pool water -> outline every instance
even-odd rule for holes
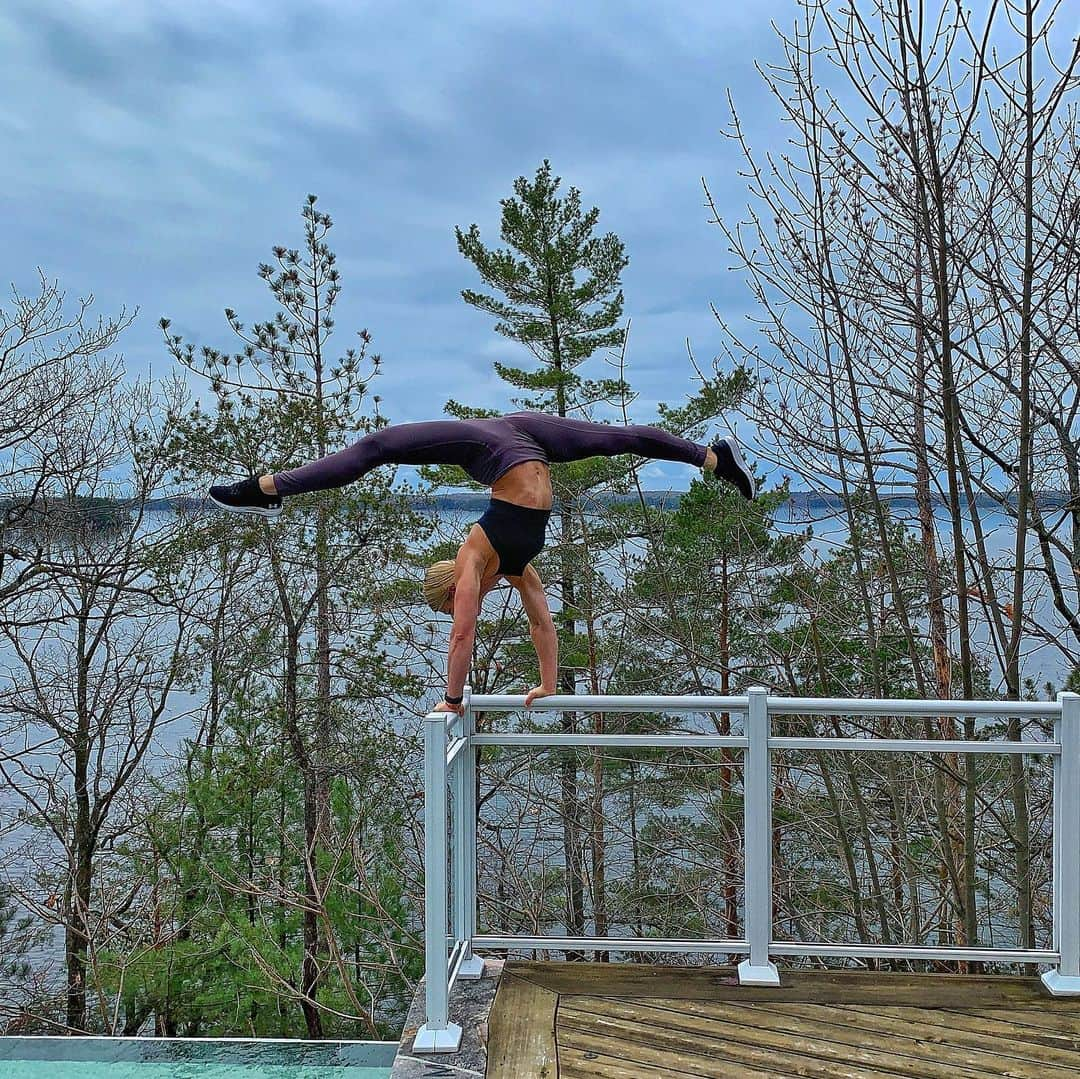
[[[388,1079],[391,1068],[385,1067],[318,1065],[289,1065],[222,1063],[189,1063],[138,1062],[108,1063],[85,1061],[15,1060],[0,1060],[0,1079]]]
[[[397,1046],[390,1042],[315,1042],[290,1039],[77,1037],[32,1036],[0,1036],[0,1079],[388,1079]]]

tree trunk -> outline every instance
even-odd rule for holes
[[[305,990],[314,1001],[318,994],[324,961],[328,951],[320,931],[322,901],[315,898],[325,893],[322,864],[324,852],[330,849],[331,680],[330,643],[330,569],[329,504],[324,494],[317,494],[315,507],[316,675],[315,726],[312,743],[312,815],[309,841],[312,909],[305,912],[305,968],[310,974],[310,985],[305,975]],[[314,328],[313,366],[316,410],[316,454],[321,458],[329,452],[325,410],[323,361],[320,342],[321,302],[320,283],[317,277],[313,280]],[[313,267],[318,265],[317,253],[313,245],[311,253]],[[321,1019],[318,1024],[319,1033],[310,1036],[321,1037]],[[305,820],[307,824],[308,810],[305,804]],[[311,1016],[307,1022],[312,1030]]]
[[[66,1025],[72,1031],[87,1031],[86,988],[87,955],[89,936],[87,919],[91,895],[92,865],[88,815],[84,817],[81,806],[78,811],[75,844],[75,873],[65,937],[65,945],[67,960],[67,996]],[[85,783],[85,757],[82,766]]]
[[[638,814],[637,795],[637,765],[631,760],[628,766],[629,775],[628,794],[628,808],[635,905],[634,914],[637,937],[641,937],[645,934],[641,914],[643,900],[644,880],[642,875],[640,846],[637,819]]]
[[[1029,504],[1031,497],[1032,430],[1031,415],[1032,294],[1034,273],[1033,222],[1034,89],[1033,82],[1033,2],[1028,0],[1025,6],[1024,112],[1025,118],[1024,174],[1023,180],[1024,218],[1024,262],[1022,273],[1019,399],[1020,422],[1018,454],[1016,527],[1011,624],[1006,653],[1006,683],[1009,699],[1021,699],[1021,659]],[[1015,857],[1018,916],[1022,948],[1034,947],[1034,932],[1031,875],[1030,828],[1024,760],[1020,755],[1010,755],[1009,762],[1015,826]],[[1010,740],[1020,741],[1023,733],[1019,717],[1009,717],[1008,734]],[[1028,973],[1033,975],[1036,969],[1029,964]]]
[[[88,699],[87,634],[88,609],[85,604],[78,617],[77,634],[77,683],[76,688],[77,724],[73,739],[74,767],[74,795],[76,815],[72,855],[74,880],[71,888],[65,937],[67,979],[66,1025],[73,1031],[85,1031],[87,1022],[86,999],[86,976],[88,941],[88,915],[91,896],[93,855],[88,778],[90,751],[90,708]]]
[[[911,145],[915,167],[916,221],[921,230],[930,269],[940,349],[944,457],[943,465],[946,472],[957,595],[957,622],[963,694],[967,700],[974,696],[974,669],[968,601],[966,552],[959,487],[960,411],[955,372],[949,275],[951,253],[948,224],[949,198],[936,144],[932,140],[935,129],[929,97],[931,90],[920,50],[912,51],[917,69],[914,84],[915,103],[906,94],[901,98]],[[956,872],[954,852],[957,844],[951,822],[950,804],[956,801],[946,795],[940,771],[936,771],[934,782],[935,799],[942,832],[941,843],[950,882],[966,934],[974,929],[974,911],[968,883],[973,873],[966,848],[963,882]],[[954,721],[942,719],[938,725],[947,738],[955,726]],[[967,848],[968,811],[971,795],[965,797],[964,847]],[[902,37],[906,32],[903,15],[899,15],[897,30]],[[966,772],[969,787],[974,773]]]
[[[567,924],[569,935],[577,936],[584,935],[585,918],[584,903],[584,866],[581,834],[582,830],[581,811],[577,780],[577,754],[572,748],[562,753],[560,759],[560,788],[562,811],[564,854],[567,879]],[[574,507],[566,502],[559,511],[560,531],[561,607],[559,615],[563,631],[571,641],[576,635],[576,598],[574,556],[572,543]],[[557,414],[561,417],[567,416],[565,390],[561,377],[563,370],[558,325],[553,313],[551,319],[553,354],[553,364],[558,377],[556,389]],[[560,691],[572,696],[577,693],[576,678],[573,670],[566,668],[560,674]],[[561,717],[562,732],[576,733],[576,713],[564,712]],[[565,953],[568,960],[583,959],[583,954],[577,950]],[[550,303],[555,304],[553,291],[549,284]]]
[[[320,1039],[324,1036],[321,1020],[321,1012],[316,1003],[320,974],[318,958],[319,948],[319,927],[318,912],[320,900],[314,865],[318,836],[318,812],[317,783],[312,771],[304,774],[304,789],[303,794],[305,838],[305,907],[302,918],[304,951],[302,965],[301,990],[301,1005],[310,1039]]]
[[[314,1001],[318,986],[319,974],[316,958],[318,942],[318,891],[313,872],[318,820],[316,787],[311,760],[300,729],[297,697],[299,638],[294,626],[286,625],[286,667],[284,683],[284,716],[287,739],[302,777],[304,826],[304,910],[302,916],[304,950],[301,974],[301,1006],[310,1039],[323,1038],[320,1013]]]
[[[593,781],[591,807],[590,845],[593,888],[593,917],[596,937],[606,937],[608,930],[606,899],[606,847],[604,805],[605,782],[603,749],[595,748],[592,753],[593,761]],[[587,622],[590,663],[591,693],[599,696],[598,665],[592,609],[592,598],[590,594],[590,612]],[[604,714],[598,711],[594,716],[594,733],[601,736],[604,732]],[[605,950],[598,950],[595,955],[595,961],[605,962],[609,961],[609,953]]]
[[[736,843],[726,815],[730,802],[733,775],[731,750],[724,746],[720,752],[721,759],[720,776],[721,812],[718,824],[722,842],[722,886],[726,932],[729,939],[736,939],[739,933],[737,876],[735,851]],[[730,663],[731,659],[730,626],[730,588],[727,549],[721,551],[720,572],[720,596],[719,643],[721,686],[721,696],[729,696],[731,692]],[[727,736],[731,732],[730,714],[725,712],[720,714],[720,734]]]
[[[929,453],[926,432],[926,403],[928,367],[924,337],[925,329],[922,302],[922,241],[916,233],[914,248],[916,302],[918,306],[915,328],[915,344],[917,372],[914,412],[915,493],[922,545],[925,559],[929,626],[937,696],[944,701],[952,698],[952,664],[930,484]],[[941,838],[954,848],[953,859],[962,862],[963,888],[961,908],[962,941],[973,948],[978,939],[975,871],[975,758],[965,754],[963,794],[963,835],[958,841],[954,836],[952,821],[960,817],[958,781],[950,777],[959,775],[960,765],[955,754],[945,760],[949,769],[948,790],[943,798],[949,834]],[[955,721],[947,717],[939,717],[939,727],[943,738],[956,738]],[[973,974],[981,971],[981,963],[961,965]]]

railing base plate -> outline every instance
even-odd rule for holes
[[[780,986],[779,972],[775,964],[770,962],[764,965],[752,966],[749,960],[743,960],[738,966],[738,976],[740,985],[751,985]]]
[[[1051,970],[1042,974],[1041,981],[1050,993],[1055,996],[1080,996],[1080,977],[1062,975],[1058,970]]]
[[[466,980],[478,980],[483,977],[484,969],[484,960],[480,957],[476,956],[472,956],[464,960],[459,964],[456,975],[457,979]]]
[[[455,1052],[460,1048],[462,1036],[462,1029],[459,1025],[449,1022],[445,1028],[433,1030],[428,1028],[426,1024],[419,1028],[413,1042],[413,1053],[432,1053]]]

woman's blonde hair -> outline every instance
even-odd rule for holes
[[[454,571],[456,563],[452,560],[441,560],[430,565],[426,572],[423,588],[424,598],[433,611],[441,611],[446,603],[449,593],[455,582]]]

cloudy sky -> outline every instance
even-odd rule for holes
[[[752,306],[704,204],[703,175],[723,211],[736,217],[745,201],[735,148],[723,137],[730,88],[758,148],[782,143],[783,132],[753,64],[779,55],[771,20],[788,27],[796,16],[795,0],[642,2],[601,0],[581,4],[487,0],[323,3],[72,0],[5,0],[0,9],[0,188],[4,225],[4,285],[33,291],[38,266],[74,299],[92,292],[101,313],[140,309],[121,345],[130,371],[164,372],[169,365],[156,322],[163,315],[195,343],[234,348],[221,310],[232,305],[246,324],[271,314],[272,299],[255,272],[274,244],[300,245],[300,204],[311,191],[336,222],[330,236],[343,276],[336,339],[343,350],[365,326],[386,363],[379,391],[392,422],[437,417],[449,395],[478,405],[509,408],[507,390],[491,372],[493,359],[515,359],[513,347],[493,333],[490,319],[461,301],[460,289],[479,285],[473,269],[456,251],[453,226],[477,223],[486,242],[498,244],[499,204],[519,174],[532,175],[543,158],[600,213],[600,229],[620,235],[631,261],[624,275],[625,313],[633,319],[629,374],[642,393],[633,418],[648,422],[658,400],[678,401],[692,385],[685,338],[701,362],[711,361],[720,340],[709,303],[737,320]],[[649,482],[686,484],[680,466],[654,466]]]

